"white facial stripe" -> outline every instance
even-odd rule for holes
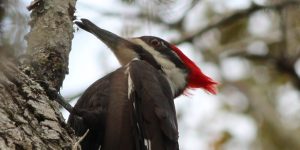
[[[152,47],[147,44],[142,40],[137,38],[133,39],[130,41],[136,44],[141,46],[150,53],[154,56],[162,55]]]
[[[163,68],[168,69],[176,68],[175,64],[172,62],[162,54],[154,49],[154,48],[150,46],[140,39],[135,39],[131,42],[137,43],[136,44],[140,45],[146,50],[150,53],[152,54],[155,59]]]
[[[187,73],[176,67],[176,65],[165,56],[159,52],[154,49],[154,48],[150,46],[140,39],[132,39],[131,42],[140,45],[146,50],[153,55],[153,56],[157,62],[161,65],[162,69],[165,73],[168,81],[170,85],[173,95],[180,89],[184,88],[187,82],[186,79]],[[175,52],[176,56],[178,55]]]
[[[174,69],[164,69],[164,73],[165,72],[170,85],[172,90],[173,95],[174,94],[178,92],[178,90],[184,88],[187,82],[186,79],[187,73],[183,72],[181,69],[177,68],[172,68]]]

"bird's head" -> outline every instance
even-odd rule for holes
[[[154,67],[159,70],[165,75],[169,82],[174,95],[176,97],[183,93],[186,89],[190,89],[201,88],[209,92],[209,93],[216,94],[216,87],[217,83],[209,77],[204,74],[197,65],[184,54],[180,49],[173,45],[160,38],[152,36],[145,36],[134,38],[130,38],[126,39],[119,36],[115,34],[100,28],[95,25],[87,19],[82,19],[81,22],[76,22],[77,25],[83,29],[95,35],[109,47],[113,52],[119,61],[121,65],[126,65],[135,58],[141,59],[146,61]]]

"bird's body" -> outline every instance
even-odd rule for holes
[[[134,60],[127,65],[120,68],[97,81],[90,86],[78,101],[74,107],[77,112],[81,117],[80,118],[73,115],[70,116],[68,122],[75,131],[77,135],[83,135],[87,129],[90,129],[89,133],[82,143],[82,147],[87,150],[97,149],[101,145],[101,150],[144,150],[148,149],[159,150],[171,150],[178,149],[178,144],[177,142],[178,136],[176,116],[173,100],[171,97],[172,94],[166,80],[160,72],[156,71],[153,67],[143,60]],[[155,90],[155,95],[160,97],[153,97],[152,91]],[[160,87],[161,83],[165,83],[166,87]],[[143,70],[138,70],[141,66]]]
[[[178,131],[175,107],[173,99],[182,94],[188,88],[202,88],[214,94],[216,82],[203,74],[198,67],[179,50],[174,46],[159,38],[151,36],[145,36],[137,38],[124,39],[108,31],[99,28],[86,19],[82,19],[82,22],[75,22],[78,26],[95,35],[105,43],[110,48],[121,63],[122,67],[100,79],[91,85],[83,94],[74,107],[73,111],[70,115],[68,123],[75,131],[76,135],[81,136],[89,129],[90,131],[81,144],[83,150],[116,150],[175,150],[179,149],[178,142]]]

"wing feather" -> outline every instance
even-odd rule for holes
[[[166,137],[177,145],[178,137],[178,131],[176,115],[175,106],[174,107],[173,97],[170,86],[164,75],[146,62],[140,60],[136,61],[130,62],[129,71],[134,86],[134,90],[136,93],[137,98],[134,99],[141,101],[135,104],[140,104],[140,110],[143,112],[136,112],[144,114],[142,116],[144,120],[143,127],[148,137],[149,138],[158,136],[157,130],[161,132]],[[158,121],[158,126],[155,126],[156,122],[154,121]]]

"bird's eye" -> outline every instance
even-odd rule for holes
[[[151,45],[156,46],[160,46],[160,42],[156,39],[154,39],[150,41]]]

